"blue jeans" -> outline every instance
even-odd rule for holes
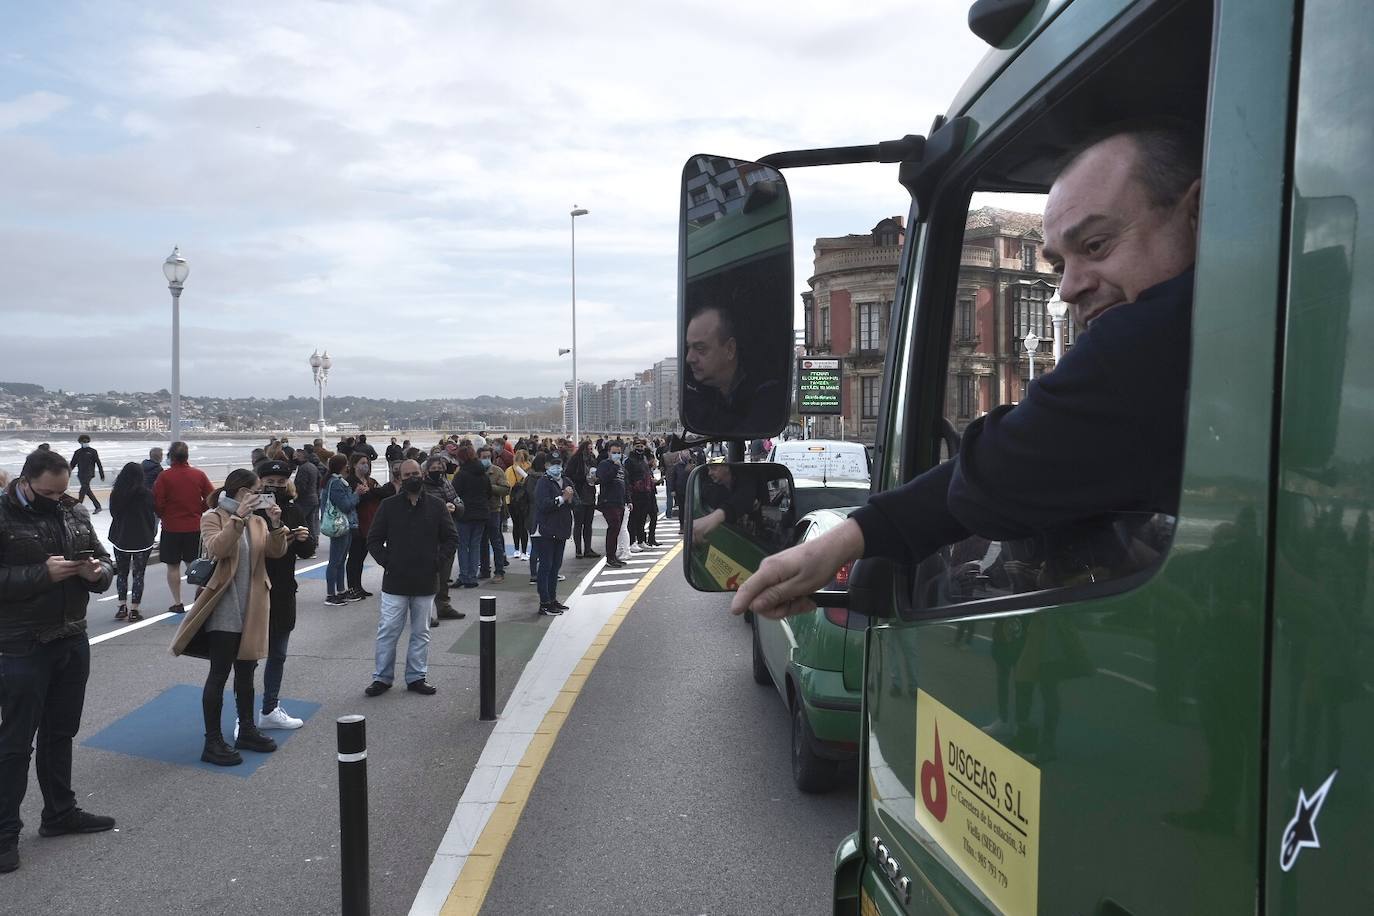
[[[557,600],[557,582],[565,551],[566,539],[543,536],[534,537],[536,544],[536,553],[538,557],[537,578],[537,586],[541,604],[548,604]]]
[[[487,524],[486,518],[474,520],[460,520],[457,524],[459,543],[457,554],[459,569],[458,581],[463,584],[477,584],[481,545],[484,538]]]
[[[330,548],[326,575],[327,595],[341,594],[347,590],[346,579],[347,560],[353,537],[351,530],[342,535],[330,538]]]
[[[290,631],[281,632],[269,631],[268,646],[268,656],[265,663],[264,672],[262,714],[267,715],[277,707],[280,689],[284,671],[284,664],[287,657]]]
[[[504,534],[502,530],[502,515],[499,510],[489,514],[484,533],[482,548],[482,571],[489,569],[499,575],[503,575],[507,564],[504,548]]]
[[[672,518],[674,505],[674,492],[672,487],[666,487],[665,507],[664,514],[666,518]]]
[[[79,729],[90,665],[90,650],[86,635],[82,634],[42,644],[35,642],[21,654],[0,653],[0,840],[17,838],[21,830],[20,807],[27,790],[30,755],[37,735],[36,775],[44,803],[40,819],[47,824],[66,816],[75,806],[75,796],[71,788],[73,739]]]
[[[380,595],[380,617],[376,640],[374,680],[389,684],[393,683],[396,651],[401,631],[409,619],[410,633],[405,670],[405,680],[407,684],[425,679],[427,672],[427,658],[430,639],[429,624],[434,595],[411,596],[390,594],[384,591]]]

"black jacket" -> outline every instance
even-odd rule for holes
[[[152,460],[151,458],[142,459],[141,466],[144,476],[145,487],[151,492],[157,478],[163,469],[161,464]]]
[[[23,504],[13,483],[0,497],[0,651],[26,651],[34,644],[86,632],[86,611],[90,594],[106,591],[114,578],[111,559],[84,512],[78,511],[70,498],[64,498],[57,513],[41,513]],[[46,563],[48,556],[73,557],[80,550],[92,550],[101,563],[103,576],[94,583],[76,576],[54,584],[47,574]]]
[[[487,471],[478,460],[473,459],[460,465],[452,480],[453,486],[464,506],[463,520],[485,522],[494,504]]]
[[[1143,292],[1135,302],[1115,306],[1097,318],[1051,372],[1032,381],[1021,404],[1000,406],[967,427],[957,456],[925,472],[900,488],[877,494],[852,515],[864,533],[865,554],[915,563],[937,549],[975,534],[993,540],[1024,538],[1045,530],[1115,512],[1176,513],[1180,494],[1190,353],[1194,273],[1190,270]]]
[[[563,488],[573,486],[573,480],[563,476],[560,482],[555,482],[553,478],[542,473],[535,488],[534,505],[535,527],[530,531],[533,536],[549,537],[565,540],[572,536],[573,520],[573,503],[563,501]]]
[[[598,493],[598,507],[623,507],[629,502],[626,481],[626,473],[623,465],[617,464],[608,457],[600,462],[597,467]]]
[[[321,476],[317,465],[309,461],[305,461],[297,468],[294,480],[297,492],[296,501],[303,506],[320,506]]]
[[[576,492],[581,502],[589,506],[595,503],[596,497],[596,485],[588,480],[589,473],[594,475],[597,467],[597,463],[594,454],[589,453],[584,456],[580,451],[573,454],[565,467],[565,473],[572,481]]]
[[[77,475],[78,479],[84,481],[92,479],[98,471],[100,478],[104,480],[105,474],[98,453],[94,448],[88,445],[83,445],[73,454],[70,465]]]
[[[266,571],[271,584],[269,628],[272,633],[289,633],[295,628],[297,615],[296,596],[298,585],[295,573],[295,560],[314,554],[315,546],[310,541],[299,542],[289,538],[286,553],[281,557],[275,558],[268,556],[265,560]],[[282,509],[282,524],[289,528],[308,527],[305,512],[296,503],[279,499],[278,504]]]
[[[435,594],[441,559],[456,552],[458,535],[450,514],[441,501],[422,493],[414,506],[405,494],[389,497],[383,501],[368,533],[367,542],[369,553],[384,570],[382,590],[393,595],[419,596]]]
[[[144,487],[133,489],[116,489],[111,492],[108,504],[111,515],[109,539],[113,546],[124,551],[141,551],[154,545],[158,526],[152,493]]]

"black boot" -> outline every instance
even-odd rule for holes
[[[274,740],[261,733],[255,725],[247,724],[241,722],[235,744],[235,748],[264,753],[274,752],[278,746]]]
[[[220,766],[233,766],[243,763],[241,755],[227,744],[221,734],[207,735],[201,760],[205,762]]]

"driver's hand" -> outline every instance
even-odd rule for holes
[[[812,610],[816,607],[809,596],[830,582],[843,564],[862,557],[864,550],[863,534],[857,523],[852,520],[846,521],[820,537],[766,558],[755,573],[746,580],[732,600],[731,612],[738,616],[748,611],[769,619],[778,619]]]
[[[717,509],[700,518],[693,520],[692,525],[692,540],[693,546],[703,543],[708,536],[725,521],[725,514],[723,510]]]

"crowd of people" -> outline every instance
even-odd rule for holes
[[[266,731],[302,726],[278,701],[296,617],[296,560],[314,558],[322,538],[329,542],[325,605],[338,606],[372,597],[361,582],[367,556],[383,569],[373,677],[364,694],[376,697],[392,687],[400,634],[410,625],[403,677],[408,691],[427,696],[438,691],[428,680],[429,630],[445,619],[461,619],[451,593],[505,580],[512,562],[526,563],[542,616],[558,616],[570,609],[557,594],[569,539],[578,559],[596,559],[591,526],[598,510],[607,523],[603,550],[608,566],[623,566],[628,555],[657,545],[658,490],[666,489],[667,518],[680,517],[689,472],[706,458],[701,452],[669,452],[663,440],[489,436],[444,436],[426,449],[392,438],[381,454],[363,435],[341,439],[330,449],[321,438],[299,446],[275,437],[217,485],[191,463],[188,443],[178,441],[140,461],[125,463],[116,476],[105,507],[98,503],[90,481],[105,472],[86,435],[70,462],[45,445],[28,456],[18,477],[0,480],[0,663],[5,689],[0,735],[0,873],[18,868],[19,814],[35,737],[45,836],[109,830],[114,819],[82,811],[71,787],[71,756],[89,671],[86,613],[90,596],[117,586],[119,621],[143,622],[144,577],[153,549],[165,567],[172,613],[182,615],[170,651],[209,660],[202,700],[205,762],[228,767],[243,762],[241,752],[270,753],[277,746]],[[237,725],[231,738],[221,734],[223,692],[232,673]],[[82,504],[89,497],[95,512],[110,510],[110,554]],[[254,686],[257,664],[266,660],[260,704]],[[183,599],[183,573],[195,594],[188,608]],[[67,493],[75,470],[79,497]]]

